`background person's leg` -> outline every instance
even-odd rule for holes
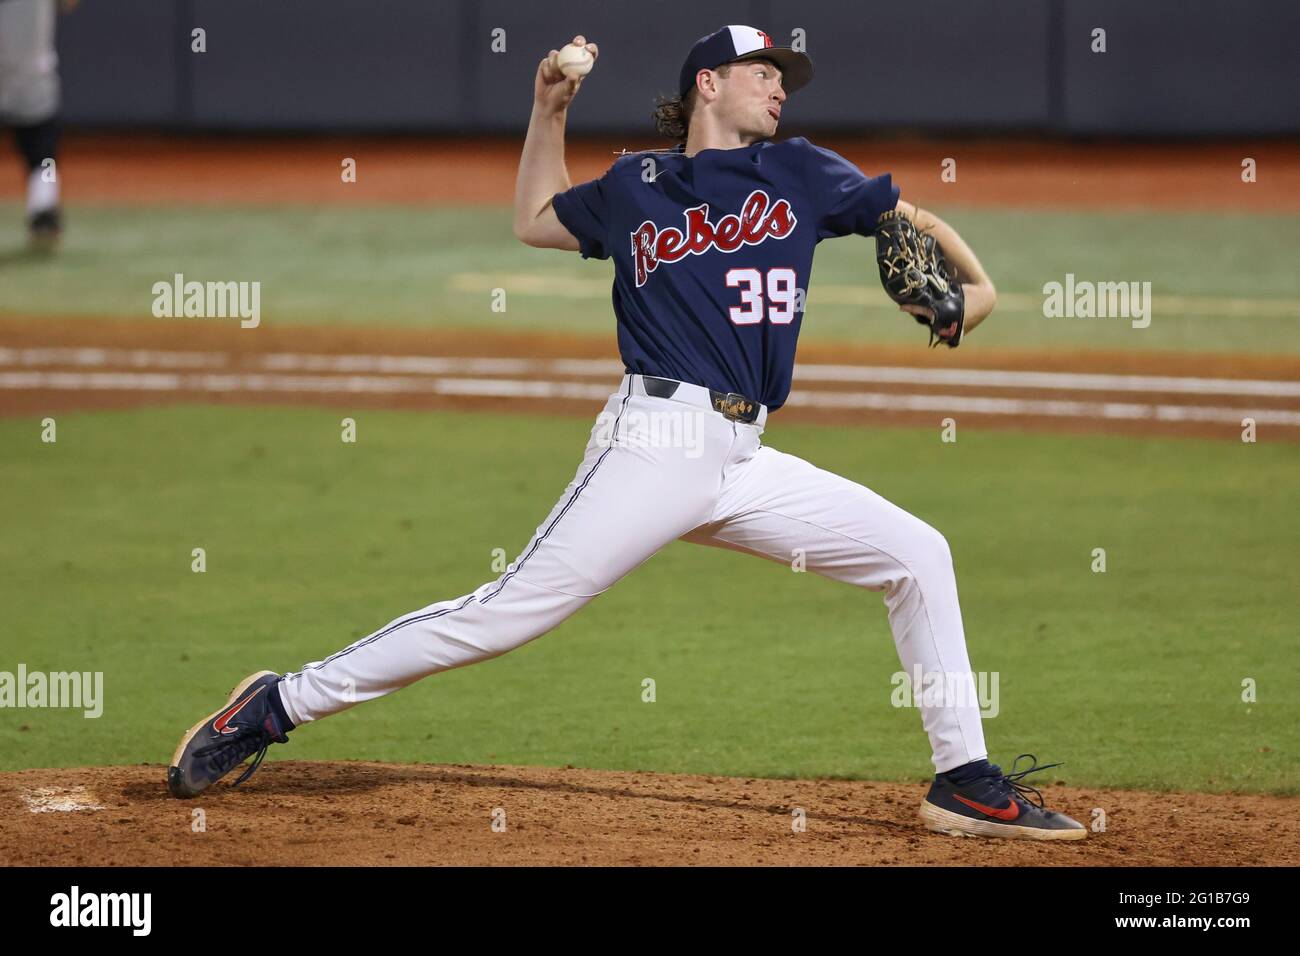
[[[46,161],[57,161],[61,96],[55,42],[56,0],[3,0],[0,4],[0,121],[14,127],[16,145],[23,158],[27,177],[26,209],[30,222],[53,217],[52,229],[58,231],[59,186],[57,165],[49,166]]]

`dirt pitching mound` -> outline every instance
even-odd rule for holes
[[[828,780],[776,780],[503,766],[494,767],[276,761],[236,790],[222,784],[197,800],[179,801],[167,795],[162,765],[9,772],[0,777],[0,862],[11,865],[910,865],[1295,865],[1300,856],[1300,798],[1249,795],[1159,794],[1046,785],[1052,806],[1087,822],[1103,808],[1107,828],[1075,843],[1042,844],[941,836],[924,831],[915,816],[925,785]],[[802,809],[807,829],[792,827]]]

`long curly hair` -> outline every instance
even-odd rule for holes
[[[698,93],[694,88],[684,96],[658,96],[652,116],[656,130],[662,137],[684,144],[688,136],[690,119],[696,104]],[[715,71],[725,77],[729,75],[733,64],[724,64]]]

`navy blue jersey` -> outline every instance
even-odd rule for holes
[[[744,148],[703,150],[690,158],[679,152],[648,152],[621,156],[603,177],[554,195],[553,206],[560,221],[578,240],[583,258],[615,259],[613,298],[621,356],[627,371],[679,380],[756,399],[774,410],[787,400],[815,245],[824,239],[851,234],[873,236],[878,215],[895,207],[899,193],[888,174],[870,179],[841,156],[799,137],[781,143],[761,142]],[[874,270],[874,250],[864,251],[864,274]]]

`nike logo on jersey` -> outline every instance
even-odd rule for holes
[[[726,214],[715,224],[708,222],[708,203],[685,210],[686,229],[670,227],[660,229],[655,223],[648,220],[630,234],[637,288],[644,285],[650,275],[661,263],[677,261],[691,254],[701,254],[712,248],[728,253],[733,252],[745,245],[756,245],[770,238],[780,240],[790,235],[798,222],[789,202],[783,198],[773,202],[763,190],[754,190],[746,199],[739,214]]]

